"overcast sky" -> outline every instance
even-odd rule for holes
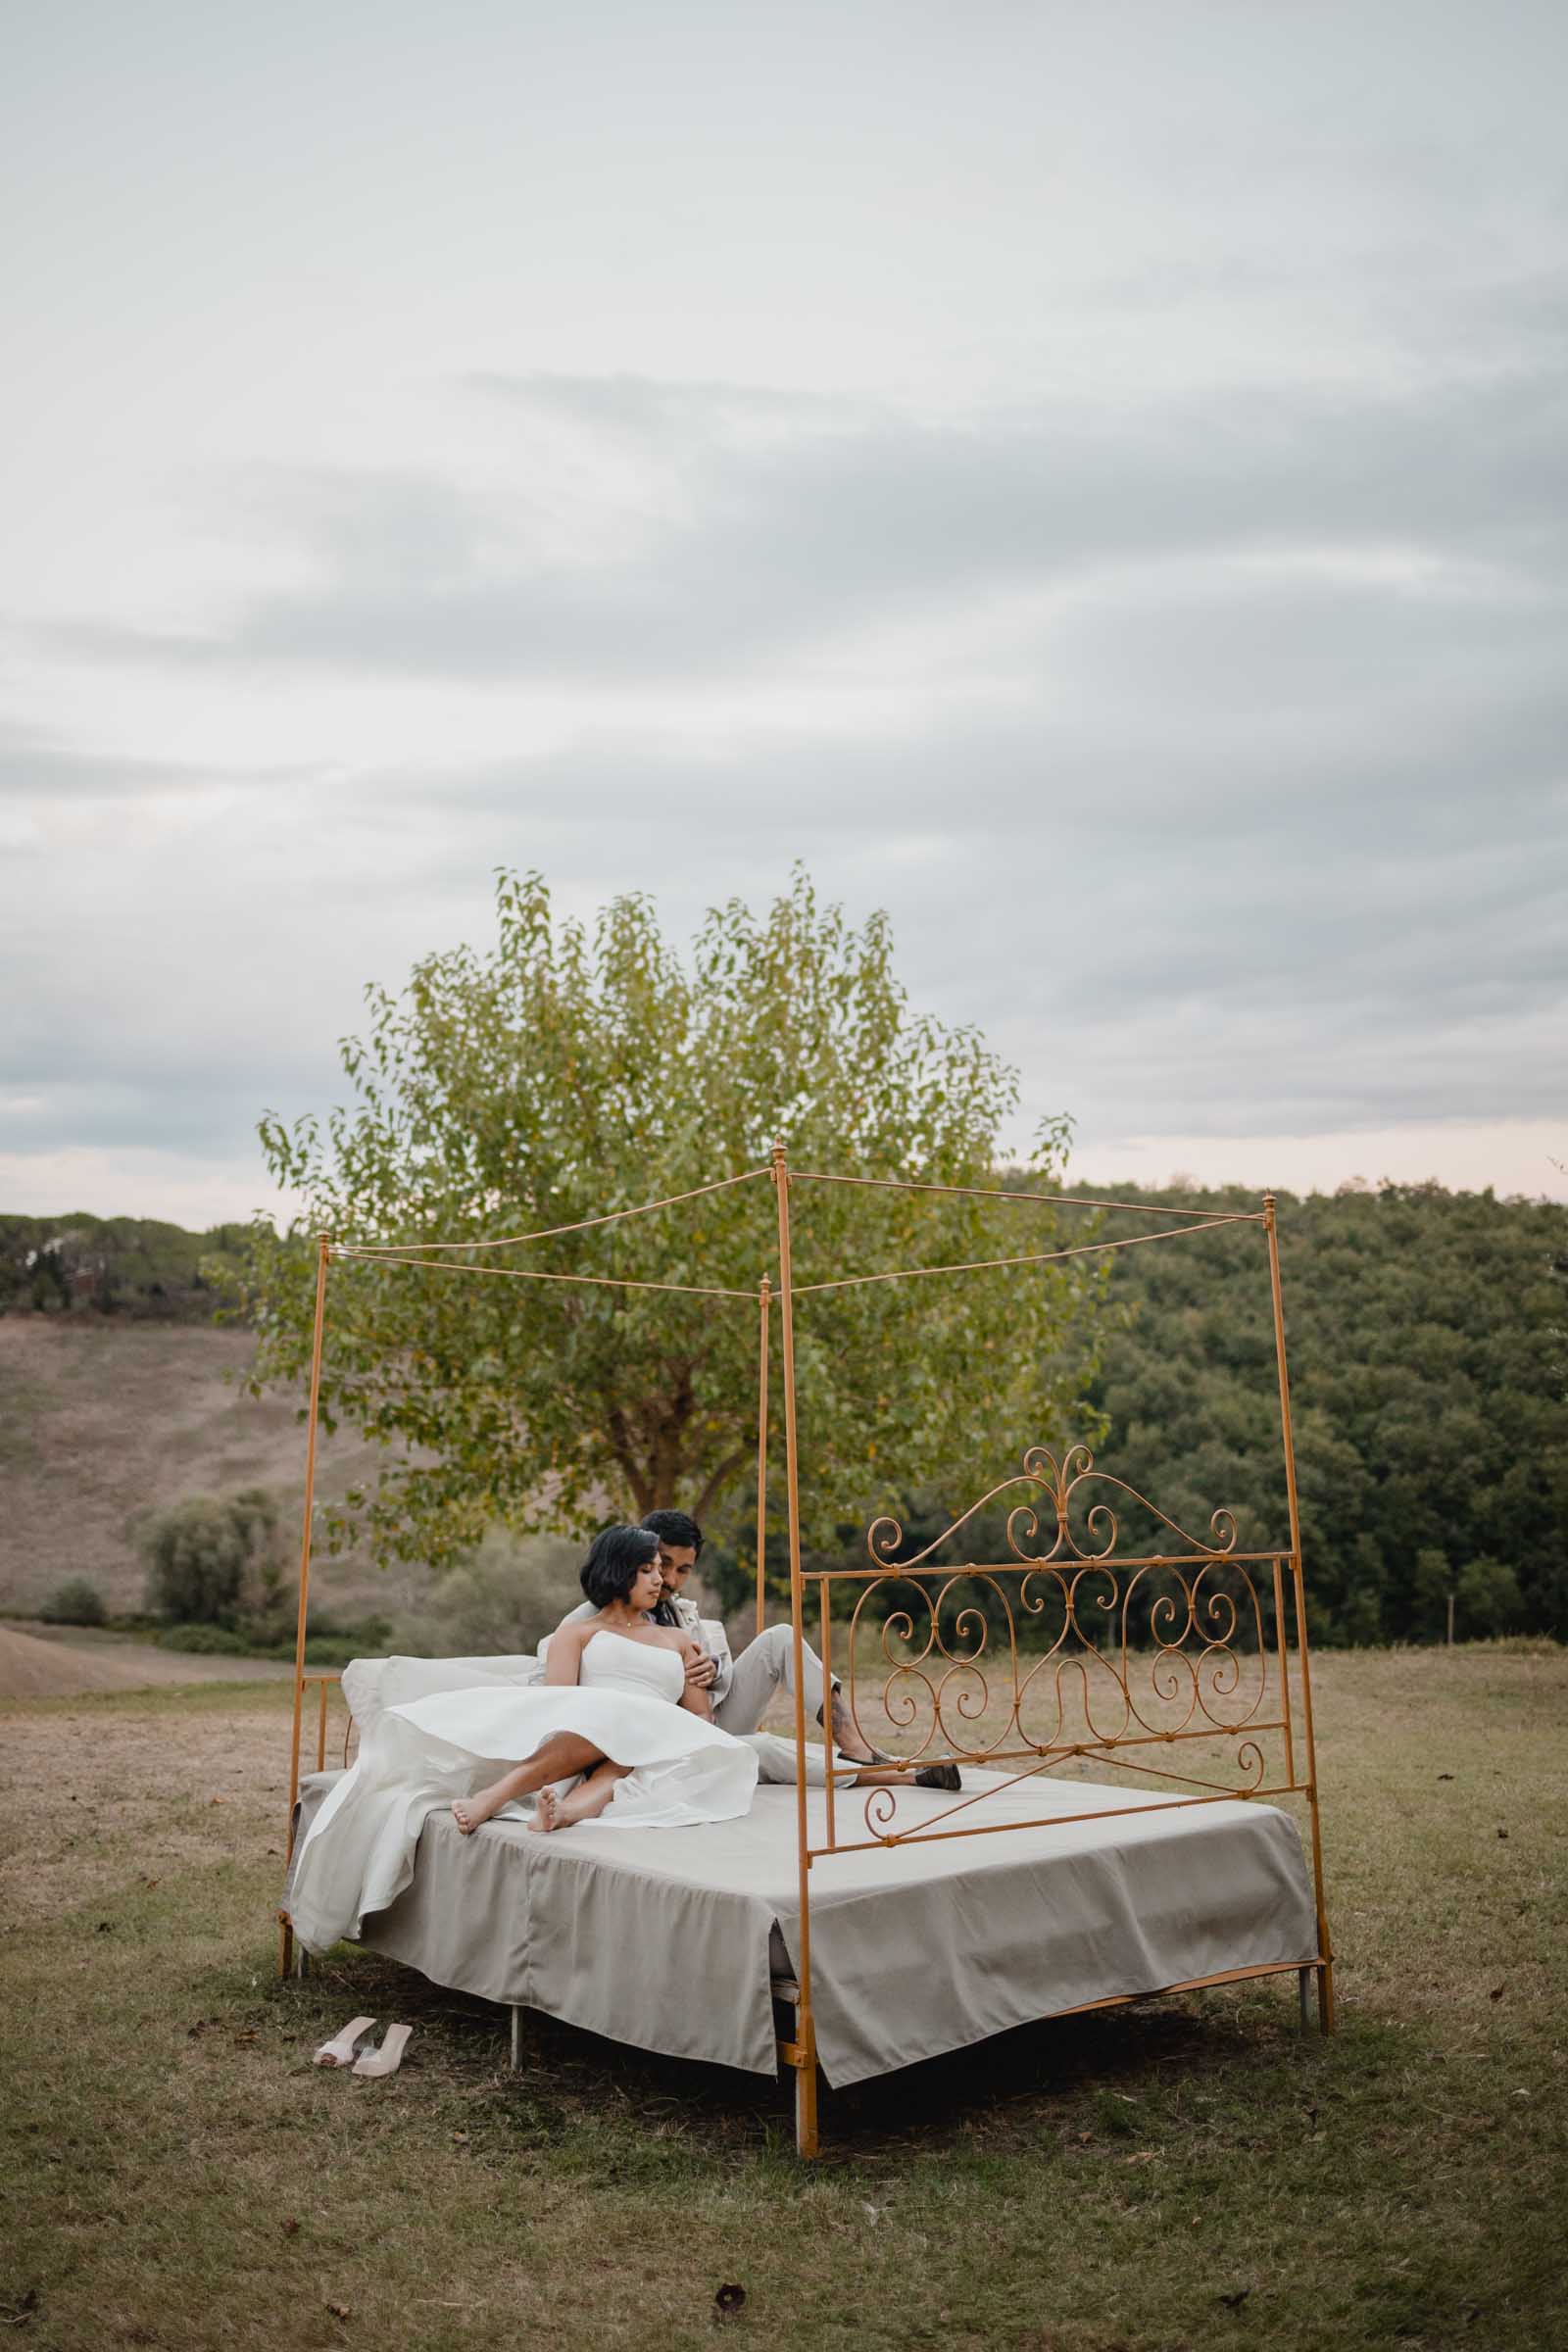
[[[1564,924],[1568,12],[1559,5],[1224,0],[582,4],[55,0],[10,16],[0,111],[8,354],[0,379],[1,1208],[220,1218],[270,1200],[253,1122],[340,1100],[333,1041],[361,1025],[361,986],[489,928],[492,868],[538,865],[573,912],[638,886],[677,938],[720,896],[770,897],[798,857],[854,916],[888,906],[915,1004],[983,1029],[1022,1071],[1026,1114],[1073,1113],[1078,1175],[1330,1186],[1359,1172],[1568,1194]]]

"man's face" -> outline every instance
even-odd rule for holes
[[[663,1581],[663,1592],[666,1598],[674,1598],[683,1592],[696,1561],[697,1554],[694,1546],[676,1544],[661,1539],[658,1558]]]

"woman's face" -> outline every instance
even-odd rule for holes
[[[662,1590],[662,1577],[657,1556],[639,1569],[626,1595],[627,1604],[634,1612],[643,1613],[651,1611],[659,1602]]]

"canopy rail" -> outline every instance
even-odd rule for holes
[[[1250,1213],[1235,1212],[1198,1224],[1135,1235],[1119,1240],[1079,1245],[1067,1250],[924,1267],[906,1268],[836,1278],[794,1287],[794,1297],[881,1282],[1054,1262],[1086,1254],[1101,1254],[1239,1222],[1262,1222],[1261,1218]]]
[[[482,1250],[520,1246],[582,1231],[651,1213],[771,1175],[769,1167],[759,1167],[672,1196],[568,1223],[516,1236],[475,1240],[423,1240],[409,1244],[355,1244],[358,1255],[382,1255],[428,1249]]]
[[[328,1256],[373,1263],[421,1267],[445,1273],[588,1287],[610,1287],[755,1300],[756,1292],[725,1287],[679,1284],[626,1277],[599,1276],[526,1268],[464,1265],[388,1250],[367,1250],[356,1246],[328,1243]]]
[[[913,1180],[858,1177],[827,1172],[790,1169],[791,1183],[817,1183],[984,1199],[1005,1203],[1041,1203],[1061,1207],[1119,1210],[1134,1214],[1169,1216],[1211,1221],[1208,1209],[1184,1210],[1165,1203],[1140,1203],[993,1187],[953,1186]],[[1266,1211],[1235,1213],[1259,1222],[1264,1221]]]

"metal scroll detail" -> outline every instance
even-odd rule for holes
[[[905,1535],[897,1520],[879,1516],[866,1530],[866,1567],[837,1573],[855,1588],[843,1687],[864,1737],[916,1765],[939,1760],[991,1766],[1025,1779],[1074,1757],[1118,1765],[1149,1785],[1152,1797],[1196,1788],[1238,1797],[1262,1790],[1269,1772],[1266,1734],[1285,1732],[1284,1779],[1292,1780],[1284,1700],[1281,1553],[1240,1553],[1234,1513],[1213,1511],[1206,1538],[1197,1537],[1120,1479],[1096,1470],[1090,1449],[1080,1444],[1059,1458],[1041,1445],[1024,1454],[1022,1471],[989,1490],[918,1551],[901,1559]],[[933,1564],[935,1556],[989,1507],[1007,1499],[1004,1558]],[[882,1787],[866,1793],[864,1827],[879,1841],[899,1838],[897,1790]],[[1162,1532],[1160,1551],[1121,1552],[1120,1512],[1133,1503]]]

